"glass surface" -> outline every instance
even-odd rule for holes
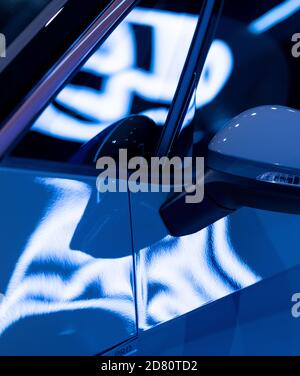
[[[13,153],[14,156],[26,158],[65,162],[69,161],[82,145],[100,133],[111,128],[113,124],[129,115],[136,114],[145,115],[154,120],[158,128],[162,127],[167,117],[189,49],[199,15],[202,2],[198,2],[196,6],[190,6],[190,2],[179,1],[175,6],[172,2],[146,1],[141,2],[118,27],[108,39],[91,57],[71,81],[57,96],[32,126],[31,130],[25,137]],[[192,121],[187,117],[186,126]]]
[[[51,3],[57,3],[57,1],[49,0],[20,0],[16,1],[6,0],[2,0],[0,3],[0,31],[6,36],[8,45],[19,36],[38,15]]]
[[[24,0],[12,1],[5,0],[0,2],[0,33],[4,36],[6,44],[5,59],[1,59],[0,64],[0,72],[11,62],[36,35],[41,29],[48,26],[51,22],[63,9],[68,0],[32,0],[28,1]]]

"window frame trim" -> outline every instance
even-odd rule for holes
[[[94,23],[71,48],[61,60],[57,63],[25,100],[24,102],[8,120],[0,130],[0,160],[14,147],[14,145],[31,124],[32,122],[72,75],[86,60],[97,46],[107,38],[138,2],[140,0],[115,0]]]

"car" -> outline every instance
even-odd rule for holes
[[[226,131],[226,124],[245,110],[256,108],[248,113],[295,110],[300,106],[297,86],[287,87],[289,73],[298,78],[297,60],[291,53],[287,59],[280,43],[293,47],[291,40],[299,15],[300,6],[286,9],[276,1],[264,0],[263,16],[248,0],[243,11],[226,1],[214,38],[214,32],[223,2],[216,0],[194,1],[116,0],[108,1],[46,0],[42,2],[1,2],[0,31],[5,38],[6,54],[0,61],[0,85],[4,90],[0,96],[1,261],[0,266],[0,355],[228,355],[299,354],[295,340],[299,331],[293,308],[297,302],[297,274],[300,260],[297,248],[299,216],[290,214],[285,201],[286,214],[254,209],[246,208],[208,221],[203,229],[197,221],[206,211],[193,211],[193,217],[183,217],[184,208],[171,206],[175,197],[168,192],[99,192],[96,185],[101,171],[95,167],[98,157],[115,157],[120,149],[126,149],[131,157],[176,155],[181,157],[208,156],[210,140]],[[280,23],[284,13],[289,26],[282,37]],[[298,208],[297,191],[291,205]],[[11,17],[21,6],[20,18]],[[288,142],[290,135],[283,132],[282,140]],[[172,226],[180,221],[178,233]],[[170,206],[172,216],[164,215]],[[190,221],[194,226],[192,230],[186,227]],[[282,17],[274,19],[279,10]]]

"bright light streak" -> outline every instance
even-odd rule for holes
[[[249,25],[249,29],[252,33],[256,34],[260,34],[265,32],[274,27],[285,20],[293,15],[300,10],[300,0],[287,0],[282,3],[278,5],[254,21]]]

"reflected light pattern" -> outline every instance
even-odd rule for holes
[[[0,306],[0,339],[9,328],[28,317],[46,316],[57,312],[80,311],[91,309],[116,315],[123,320],[127,332],[132,334],[136,321],[133,290],[132,250],[127,248],[128,256],[111,258],[96,258],[87,253],[85,249],[75,250],[70,248],[71,240],[78,227],[78,223],[86,214],[86,209],[91,198],[92,190],[90,185],[82,182],[65,179],[45,178],[36,177],[33,183],[45,187],[52,192],[50,204],[23,249],[10,278],[5,295]],[[175,318],[259,281],[261,277],[251,270],[238,255],[230,242],[228,235],[228,219],[223,219],[212,226],[196,234],[177,239],[169,236],[157,243],[139,252],[137,267],[137,300],[139,328],[143,330],[149,329],[161,323]],[[110,244],[99,244],[99,257],[103,248],[110,249]],[[101,327],[101,317],[96,324]],[[106,335],[110,332],[111,328],[106,328]],[[93,287],[93,294],[87,292]],[[118,236],[123,236],[120,228]],[[69,333],[66,328],[65,335]]]
[[[254,284],[260,281],[261,277],[249,268],[245,262],[240,258],[230,242],[228,235],[228,219],[223,219],[209,227],[196,234],[177,239],[169,237],[151,247],[139,251],[138,273],[139,283],[138,287],[139,311],[139,325],[142,330],[146,330],[152,327],[194,310],[204,305],[226,296],[238,290]]]
[[[126,324],[128,333],[135,329],[135,314],[133,292],[133,287],[131,283],[132,267],[132,257],[129,250],[127,257],[111,259],[96,258],[82,251],[70,249],[71,240],[79,221],[83,215],[91,195],[91,187],[85,183],[71,180],[50,178],[36,178],[34,184],[42,185],[52,192],[52,200],[37,227],[33,232],[16,264],[0,307],[0,336],[16,322],[27,317],[47,315],[52,313],[85,310],[89,309],[110,312],[122,318]],[[99,253],[101,256],[101,248],[108,245],[101,245]],[[92,286],[94,293],[88,291]],[[101,324],[101,315],[97,324]]]

